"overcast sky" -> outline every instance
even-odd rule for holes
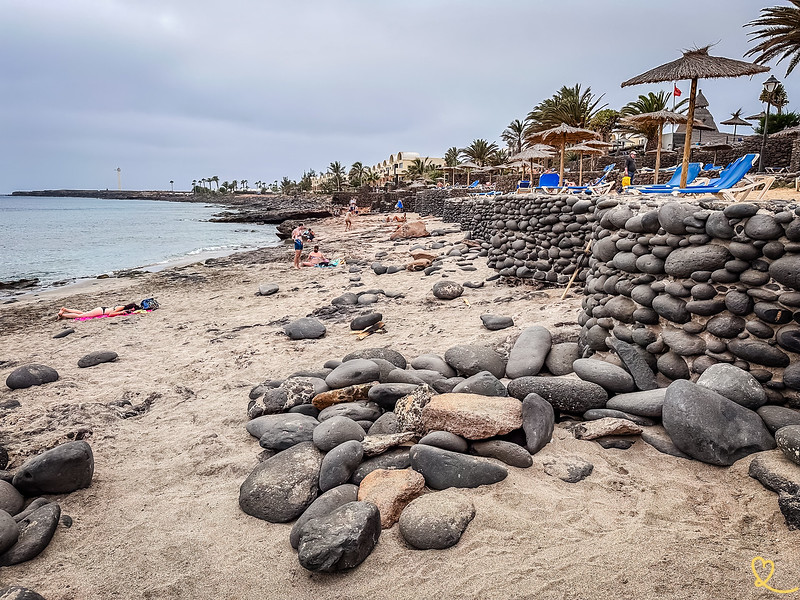
[[[564,85],[587,85],[614,109],[649,91],[670,90],[670,84],[620,89],[620,82],[680,56],[681,49],[716,43],[711,54],[740,59],[750,46],[744,24],[758,16],[761,6],[786,4],[785,0],[669,0],[401,0],[0,0],[0,191],[64,188],[115,189],[120,166],[123,189],[147,189],[189,189],[192,179],[218,175],[220,180],[277,181],[285,175],[298,180],[305,169],[325,170],[331,161],[372,165],[401,150],[441,157],[449,146],[465,147],[476,137],[496,142],[505,126]],[[765,75],[699,82],[718,124],[741,106],[747,115],[762,111],[758,98]],[[800,71],[785,79],[786,62],[771,71],[786,85],[791,111],[800,101]],[[678,84],[687,95],[688,82]]]

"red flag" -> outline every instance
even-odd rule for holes
[[[679,88],[675,84],[673,92],[674,96],[679,97],[681,96],[681,92]]]

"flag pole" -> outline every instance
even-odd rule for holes
[[[673,88],[672,92],[673,100],[673,112],[676,112],[676,98],[675,96],[676,82],[673,82]],[[672,128],[672,146],[674,150],[674,137],[676,129],[676,125],[673,121]]]

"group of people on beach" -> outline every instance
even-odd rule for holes
[[[304,240],[313,241],[316,236],[311,228],[306,228],[301,222],[291,233],[291,237],[294,243],[294,247],[295,253],[293,265],[296,270],[302,267],[329,266],[330,261],[320,250],[318,245],[313,246],[313,251],[308,254],[307,261],[301,262],[301,257],[304,246]]]

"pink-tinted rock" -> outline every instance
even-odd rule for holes
[[[424,222],[420,221],[413,221],[415,222],[402,223],[390,236],[390,240],[425,237],[430,235],[425,226]]]
[[[411,469],[393,470],[378,469],[368,474],[361,482],[358,493],[358,500],[372,502],[379,507],[382,530],[390,528],[398,521],[403,510],[410,502],[422,494],[425,486],[425,479],[421,474]]]
[[[522,403],[515,398],[459,393],[435,395],[422,410],[422,420],[426,431],[447,431],[471,440],[484,439],[508,433],[522,427]]]

